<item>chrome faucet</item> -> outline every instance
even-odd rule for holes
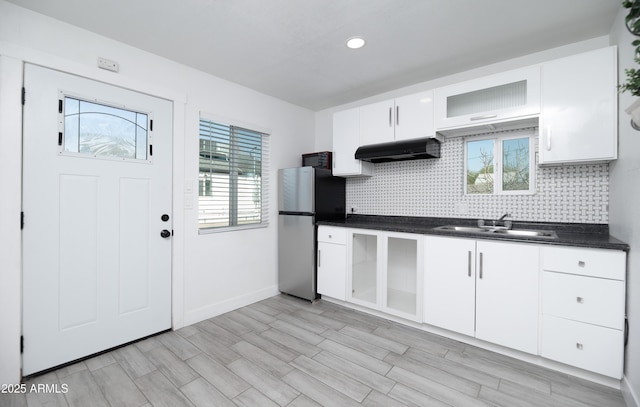
[[[511,216],[512,215],[508,213],[504,213],[499,219],[495,220],[492,221],[493,225],[493,227],[496,227],[497,223],[502,221],[506,218]],[[504,225],[508,230],[511,226],[511,222],[509,221],[505,221],[504,224]]]

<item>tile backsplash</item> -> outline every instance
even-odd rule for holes
[[[608,209],[609,181],[608,164],[573,165],[553,167],[536,167],[536,193],[526,195],[465,195],[463,183],[464,177],[464,137],[447,138],[441,146],[441,158],[437,159],[395,162],[375,164],[374,177],[347,179],[346,188],[347,211],[354,207],[356,214],[400,216],[449,217],[495,219],[507,212],[511,213],[511,220],[549,222],[592,223],[608,224]]]

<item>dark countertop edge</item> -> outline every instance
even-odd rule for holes
[[[542,238],[500,235],[486,235],[435,230],[435,227],[446,225],[467,226],[477,226],[477,219],[453,218],[415,217],[366,215],[350,215],[346,219],[317,221],[318,225],[334,226],[395,232],[490,240],[544,244],[619,250],[628,252],[630,248],[628,244],[609,235],[609,229],[607,224],[587,224],[513,221],[513,229],[555,230],[559,238],[552,240]]]

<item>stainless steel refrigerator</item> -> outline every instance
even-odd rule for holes
[[[317,298],[316,279],[316,221],[324,220],[345,219],[345,179],[332,176],[330,170],[308,167],[280,169],[278,173],[279,191],[278,198],[279,212],[278,221],[279,291],[312,301]]]

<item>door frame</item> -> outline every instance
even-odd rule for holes
[[[184,165],[184,144],[174,142],[182,138],[186,122],[185,107],[187,100],[187,93],[130,77],[118,76],[86,64],[82,64],[29,48],[0,42],[0,83],[4,91],[0,97],[0,144],[3,148],[0,157],[8,159],[0,162],[2,172],[11,175],[0,179],[0,186],[4,191],[11,192],[1,208],[4,214],[0,217],[3,233],[1,237],[3,262],[8,268],[1,274],[0,295],[0,318],[3,322],[3,332],[0,336],[0,359],[4,360],[0,371],[0,377],[3,383],[19,383],[22,378],[22,356],[20,350],[22,330],[22,303],[23,299],[22,276],[22,235],[19,219],[22,209],[22,139],[22,106],[19,95],[24,83],[24,64],[28,63],[63,72],[167,100],[172,103],[173,116],[172,135],[172,214],[174,234],[171,255],[171,326],[174,331],[184,326],[184,212],[186,187]]]
[[[32,375],[171,328],[171,239],[159,235],[162,229],[172,229],[171,218],[161,219],[161,214],[172,214],[172,102],[157,97],[31,64],[25,64],[26,103],[23,108],[23,211],[28,218],[23,231],[23,323],[24,351],[22,357],[23,375]],[[105,156],[99,152],[105,140],[97,140],[98,153],[81,152],[82,136],[84,125],[110,137],[126,123],[126,136],[134,138],[130,158]],[[107,145],[122,148],[114,139]],[[104,133],[98,129],[103,126],[112,130]],[[47,136],[58,132],[60,136],[52,138]],[[96,116],[92,112],[103,112],[107,114]],[[144,130],[140,137],[138,125]]]

